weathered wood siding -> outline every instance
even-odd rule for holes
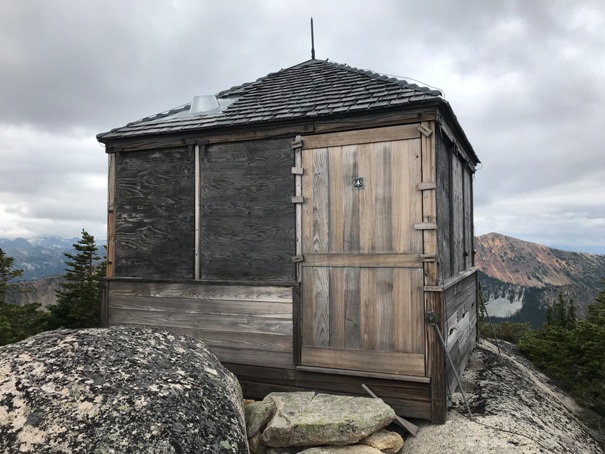
[[[198,282],[167,283],[143,281],[138,282],[111,280],[107,282],[109,325],[134,324],[155,326],[201,339],[208,344],[221,361],[242,364],[287,368],[293,368],[292,287],[227,285],[205,284]]]
[[[451,193],[452,215],[451,219],[452,223],[452,246],[451,250],[452,254],[452,276],[465,270],[464,243],[464,235],[465,231],[464,224],[464,200],[463,185],[464,179],[462,162],[454,155],[451,156],[452,164],[452,189]]]
[[[474,264],[474,236],[473,213],[472,173],[467,169],[465,169],[463,180],[464,204],[464,252],[463,252],[465,263],[465,269],[471,268]]]
[[[295,281],[295,267],[291,259],[295,252],[295,209],[291,201],[294,191],[294,178],[290,172],[294,162],[291,139],[274,139],[269,140],[210,145],[201,151],[200,161],[201,185],[200,217],[201,229],[201,279],[221,280]]]
[[[302,278],[303,288],[301,364],[309,366],[425,376],[424,306],[422,297],[423,267],[420,257],[423,250],[423,232],[414,227],[423,221],[423,195],[417,185],[422,182],[421,143],[418,125],[405,126],[303,137],[302,166],[304,170],[302,181],[303,206],[302,211]],[[361,190],[353,187],[353,177],[364,177],[364,186]]]
[[[436,205],[438,226],[437,233],[437,247],[439,270],[439,279],[441,282],[445,279],[453,275],[452,268],[451,245],[452,231],[451,208],[452,210],[451,199],[451,159],[452,151],[449,144],[438,133],[435,140],[436,166]]]
[[[195,172],[193,151],[187,147],[152,151],[120,152],[116,154],[115,221],[115,254],[114,275],[122,277],[157,278],[169,279],[193,278],[194,268],[194,176]]]
[[[439,272],[439,277],[442,281],[472,267],[474,263],[473,256],[474,243],[472,182],[473,172],[469,167],[453,142],[445,135],[438,134],[436,142],[437,180],[437,213],[438,227],[437,232]]]
[[[477,272],[474,272],[445,290],[444,294],[445,300],[445,330],[444,335],[449,353],[456,367],[457,374],[461,374],[471,353],[475,346],[477,331]],[[447,382],[451,391],[455,390],[457,384],[449,361],[447,367]]]

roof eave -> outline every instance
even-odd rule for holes
[[[106,145],[124,141],[146,139],[169,137],[173,137],[181,135],[204,134],[218,134],[235,129],[238,130],[262,127],[264,129],[269,129],[272,127],[282,127],[289,124],[298,124],[307,122],[326,121],[360,117],[370,115],[379,115],[382,113],[399,111],[403,113],[425,107],[430,108],[436,111],[439,105],[439,98],[425,100],[413,101],[402,105],[363,110],[353,112],[349,111],[340,113],[332,113],[323,115],[311,116],[306,116],[295,118],[261,121],[252,123],[222,125],[213,127],[203,127],[179,131],[159,133],[157,132],[132,134],[125,136],[118,131],[113,130],[97,134],[97,141]]]
[[[459,140],[462,144],[465,149],[473,159],[475,164],[482,163],[479,159],[464,130],[460,124],[450,104],[444,99],[440,98],[438,104],[439,109],[443,112],[443,115],[446,119],[449,125],[454,128]]]

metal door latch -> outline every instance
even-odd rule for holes
[[[352,180],[354,189],[363,189],[364,187],[364,178],[362,177],[353,177]]]

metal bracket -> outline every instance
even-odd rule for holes
[[[439,323],[440,319],[439,314],[435,312],[427,312],[425,316],[425,322],[430,325],[436,325]]]
[[[434,326],[438,336],[438,338],[445,354],[450,363],[454,376],[459,387],[466,405],[470,420],[473,420],[471,410],[458,373],[455,365],[451,357],[444,339],[439,326],[440,317],[438,313],[434,312],[428,312],[425,316],[425,322],[430,325]]]

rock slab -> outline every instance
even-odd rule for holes
[[[437,453],[460,454],[545,454],[601,454],[605,452],[585,427],[574,415],[574,406],[570,398],[563,393],[527,360],[521,356],[513,345],[500,340],[500,353],[495,345],[483,338],[478,344],[462,377],[462,382],[473,416],[473,421],[468,419],[464,402],[460,394],[454,393],[453,408],[449,411],[446,423],[442,425],[433,425],[422,423],[417,435],[406,440],[401,454],[432,454]]]
[[[360,444],[367,445],[377,449],[384,454],[396,454],[400,451],[404,444],[404,440],[398,433],[389,431],[384,429],[382,429],[360,441]]]
[[[240,386],[235,377],[224,368],[203,342],[157,329],[131,326],[121,326],[107,329],[61,330],[41,334],[18,343],[0,348],[0,452],[63,453],[180,453],[248,453]]]
[[[300,454],[383,454],[382,451],[372,447],[363,445],[355,445],[351,446],[337,447],[333,446],[317,447],[304,450],[298,453]]]
[[[270,447],[277,447],[335,445],[350,445],[356,443],[390,424],[395,417],[394,410],[379,399],[360,397],[329,395],[311,392],[301,392],[297,393],[271,393],[263,401],[272,400],[275,404],[276,410],[274,415],[267,425],[261,437],[264,444]]]

